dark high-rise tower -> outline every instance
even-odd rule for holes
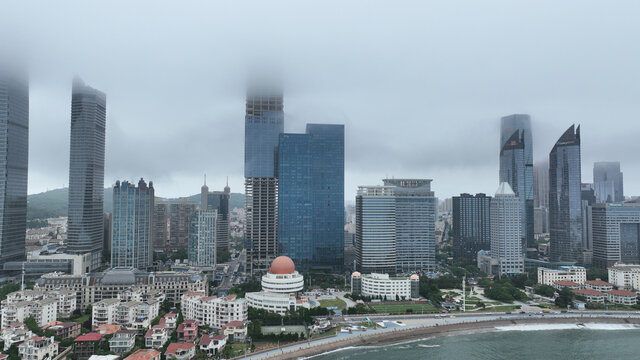
[[[19,261],[25,259],[25,246],[27,199],[28,154],[29,104],[29,89],[26,74],[15,72],[2,68],[0,72],[0,270],[6,261]],[[102,214],[99,221],[102,222]]]
[[[457,258],[464,258],[472,261],[476,259],[478,251],[483,250],[490,250],[491,244],[491,236],[490,209],[491,197],[481,193],[474,195],[464,193],[459,196],[453,196],[452,201],[453,209],[452,213],[453,219],[452,231],[454,256]]]
[[[246,101],[245,128],[245,188],[246,214],[245,247],[247,251],[246,262],[246,270],[252,274],[267,271],[277,255],[278,197],[278,181],[276,171],[276,160],[279,135],[284,132],[283,96],[280,89],[258,87],[249,89]]]
[[[206,210],[217,211],[215,230],[215,246],[217,250],[229,251],[229,212],[230,190],[227,184],[224,191],[216,191],[210,192],[208,187],[206,184],[206,176],[205,179],[205,183],[201,188],[201,199],[200,210]]]
[[[76,78],[73,83],[71,114],[70,157],[69,177],[68,228],[67,252],[75,254],[91,253],[91,263],[87,271],[95,270],[101,266],[101,255],[103,243],[103,207],[104,185],[105,143],[106,108],[106,98],[105,94],[84,84],[80,79]]]
[[[551,257],[551,261],[575,262],[582,263],[584,259],[582,229],[583,225],[582,212],[580,138],[580,127],[575,128],[573,124],[557,141],[549,155],[549,206]]]
[[[524,240],[524,245],[531,247],[535,246],[533,237],[534,225],[534,212],[533,208],[534,196],[533,171],[533,158],[532,145],[531,124],[529,115],[515,114],[501,118],[500,157],[500,166],[499,181],[508,183],[520,200],[521,204],[522,230],[522,236]]]

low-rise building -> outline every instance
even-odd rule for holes
[[[137,333],[135,330],[118,330],[109,340],[109,344],[110,350],[118,354],[122,354],[127,353],[132,350],[135,346],[135,342]]]
[[[553,283],[557,281],[569,281],[574,282],[580,284],[584,284],[586,280],[586,268],[579,266],[561,266],[557,269],[553,269],[542,267],[538,267],[538,283],[546,285],[553,286]]]
[[[281,315],[296,311],[302,307],[309,309],[310,305],[309,301],[305,298],[297,299],[295,294],[287,294],[266,292],[262,291],[263,292],[254,292],[246,293],[245,296],[248,306],[259,309],[264,309],[268,311],[277,313]]]
[[[21,290],[8,294],[6,299],[2,301],[2,305],[25,302],[40,302],[44,300],[52,299],[56,300],[57,306],[57,315],[62,318],[70,317],[77,307],[76,298],[76,292],[69,290],[54,290],[50,291],[32,290]]]
[[[152,349],[139,349],[137,351],[125,358],[125,360],[161,360],[161,354],[159,351]]]
[[[633,305],[637,304],[637,294],[634,292],[623,290],[612,290],[604,292],[607,294],[607,300],[611,303],[625,305]]]
[[[248,333],[247,322],[243,321],[232,321],[227,324],[221,329],[221,333],[230,341],[235,342],[245,342]]]
[[[200,325],[219,328],[232,321],[246,321],[248,317],[248,310],[247,301],[234,295],[228,295],[223,297],[205,296],[203,292],[190,292],[183,295],[181,305],[182,313],[185,319],[197,320]]]
[[[119,324],[104,324],[102,325],[101,325],[96,328],[96,332],[101,334],[104,335],[110,335],[114,334],[122,328]]]
[[[77,337],[74,341],[74,359],[79,360],[86,360],[92,355],[93,355],[97,346],[103,339],[102,335],[97,333],[88,333]]]
[[[6,303],[2,303],[2,312],[1,325],[2,329],[6,329],[11,325],[15,323],[22,322],[27,318],[31,316],[34,318],[38,326],[43,326],[57,320],[58,313],[57,310],[58,300],[54,298],[48,298],[44,299],[31,301],[21,301]]]
[[[177,325],[177,314],[173,313],[166,313],[160,320],[160,325],[164,325],[166,327],[170,329],[176,329]]]
[[[120,300],[116,298],[111,298],[100,301],[94,304],[92,308],[92,328],[95,329],[103,325],[112,324],[116,324],[117,313],[118,305],[120,304]]]
[[[42,360],[55,358],[58,354],[58,343],[54,339],[54,337],[44,337],[34,336],[21,343],[18,347],[18,353],[22,360]]]
[[[608,281],[620,289],[631,290],[640,290],[640,265],[631,265],[620,263],[616,263],[615,265],[608,268]]]
[[[177,335],[178,341],[183,342],[192,342],[196,340],[198,336],[198,320],[187,319],[180,324],[177,329]]]
[[[0,339],[4,345],[3,351],[7,351],[11,346],[15,344],[19,344],[30,338],[35,335],[28,329],[24,323],[15,323],[11,325],[10,324],[9,328],[3,330],[0,335]]]
[[[557,290],[561,290],[565,288],[565,287],[570,289],[573,290],[577,290],[582,288],[582,285],[578,283],[570,281],[555,281],[552,286]]]
[[[601,303],[603,304],[607,298],[606,294],[602,293],[602,292],[590,289],[577,289],[571,291],[576,295],[577,295],[581,296],[585,298],[587,302]]]
[[[387,274],[380,274],[376,273],[368,274],[361,274],[358,272],[354,272],[351,277],[351,282],[352,294],[370,297],[380,297],[389,300],[406,300],[419,298],[419,279],[418,275],[413,275],[409,277],[391,277]]]
[[[53,331],[56,336],[62,339],[70,338],[74,338],[78,337],[81,333],[82,327],[80,323],[76,322],[62,322],[56,321],[49,324],[43,327],[42,326],[43,330],[48,330]]]
[[[163,347],[165,343],[169,340],[170,336],[169,329],[161,325],[155,325],[145,333],[145,347],[159,349]]]
[[[109,324],[117,324],[127,329],[142,331],[146,329],[150,326],[150,322],[158,315],[160,303],[156,300],[144,301],[135,301],[121,302],[118,298],[101,300],[94,305],[92,311],[93,313],[92,326],[95,329],[102,325]]]
[[[196,345],[192,343],[188,342],[178,342],[176,343],[170,343],[165,353],[165,358],[167,359],[184,360],[188,360],[192,359],[195,355],[196,351]]]
[[[224,348],[226,344],[226,337],[223,335],[209,335],[207,334],[202,337],[199,343],[200,350],[206,353],[211,356],[213,356],[221,352]]]
[[[613,290],[613,284],[603,281],[599,279],[595,279],[597,280],[586,281],[584,285],[586,289],[596,290],[601,292]]]

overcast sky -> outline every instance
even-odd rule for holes
[[[532,117],[534,162],[547,158],[555,140],[573,123],[582,125],[582,182],[591,182],[593,161],[621,160],[626,195],[640,195],[640,22],[638,1],[325,1],[259,1],[194,2],[90,1],[1,1],[0,6],[0,41],[13,50],[17,42],[28,55],[30,76],[30,123],[29,194],[62,187],[68,184],[71,77],[78,73],[86,83],[107,93],[107,137],[105,187],[119,180],[153,179],[157,196],[174,197],[198,192],[205,172],[211,189],[221,189],[228,175],[232,192],[243,192],[244,95],[247,70],[259,63],[277,64],[282,70],[285,86],[285,131],[302,133],[306,123],[344,123],[346,132],[345,197],[352,201],[358,185],[380,184],[384,176],[433,178],[433,189],[440,199],[464,192],[494,192],[498,186],[499,117],[514,113],[528,113]]]

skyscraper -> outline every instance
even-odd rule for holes
[[[152,240],[154,213],[154,190],[152,181],[148,184],[141,178],[137,187],[126,181],[117,181],[113,189],[113,225],[111,251],[111,267],[137,268],[146,271],[153,263]]]
[[[520,213],[521,209],[521,203],[507,182],[502,182],[490,204],[491,222],[491,257],[499,263],[499,275],[510,274],[515,274],[524,272],[524,250],[520,239],[522,218]]]
[[[529,115],[515,114],[501,118],[500,157],[500,164],[499,181],[508,183],[515,193],[521,202],[521,216],[523,217],[522,236],[526,247],[535,247],[533,235],[534,227],[534,216],[533,207],[534,195],[533,172],[533,159],[531,125],[530,119]]]
[[[296,264],[297,268],[306,271],[312,268],[335,271],[339,271],[343,267],[344,242],[344,125],[332,125],[308,124],[306,134],[280,134],[278,165],[278,234],[279,254],[289,256]]]
[[[545,160],[535,164],[533,169],[534,175],[534,208],[549,208],[549,166],[548,159]]]
[[[583,249],[581,191],[580,127],[575,128],[573,124],[559,139],[554,146],[549,156],[549,207],[550,229],[550,256],[552,261],[574,262],[582,263],[584,259]]]
[[[394,273],[396,269],[396,208],[393,186],[360,186],[356,198],[356,252],[357,270],[366,273],[376,272],[381,273]]]
[[[598,203],[613,202],[620,202],[624,201],[623,180],[623,174],[620,170],[620,162],[595,162],[593,169],[593,177],[596,200]]]
[[[168,220],[169,212],[169,205],[165,202],[156,202],[154,206],[154,231],[152,237],[152,243],[154,249],[164,249],[168,240],[169,236]]]
[[[223,191],[217,191],[209,192],[209,188],[206,184],[206,177],[205,179],[205,183],[201,188],[201,201],[200,210],[213,210],[217,212],[216,222],[216,249],[229,251],[229,212],[230,190],[228,184]]]
[[[246,226],[245,230],[246,270],[251,274],[266,272],[277,255],[278,197],[278,181],[276,171],[276,160],[279,135],[284,132],[284,119],[282,90],[272,88],[256,87],[249,90],[246,102],[245,129],[245,195]]]
[[[466,193],[453,197],[453,220],[452,229],[454,257],[472,260],[476,260],[478,251],[483,250],[490,250],[491,243],[490,210],[491,197],[481,193],[474,196]]]
[[[634,202],[627,202],[625,203],[601,203],[592,205],[593,251],[593,265],[604,269],[611,266],[618,262],[636,264],[640,264],[640,203]]]
[[[3,67],[0,71],[0,179],[3,179],[0,183],[0,271],[4,262],[13,261],[25,260],[25,246],[27,203],[29,109],[29,89],[26,74],[13,71]],[[102,222],[102,214],[100,214],[100,222]]]
[[[196,210],[196,206],[197,205],[185,198],[181,198],[178,202],[174,202],[170,204],[169,232],[169,240],[165,248],[172,251],[183,250],[188,249],[188,242],[190,221],[192,213]]]
[[[91,253],[91,263],[87,271],[95,270],[101,266],[101,255],[103,243],[103,207],[104,185],[105,143],[106,108],[106,94],[85,85],[80,79],[76,78],[73,83],[71,114],[69,183],[67,252],[74,254]]]
[[[216,252],[216,238],[217,234],[216,227],[217,210],[207,210],[199,209],[192,213],[190,220],[189,234],[188,257],[189,264],[193,266],[200,266],[215,267],[217,259]]]
[[[410,273],[418,271],[435,271],[435,244],[436,199],[431,188],[431,179],[383,179],[384,186],[393,186],[394,195],[396,202],[395,210],[396,232],[396,273]]]

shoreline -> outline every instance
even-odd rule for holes
[[[550,317],[540,318],[501,319],[433,326],[401,328],[396,330],[377,333],[364,334],[327,343],[320,344],[306,348],[300,348],[289,352],[268,356],[269,359],[287,360],[292,359],[310,358],[327,353],[336,351],[341,349],[365,346],[384,346],[417,341],[433,337],[462,335],[485,332],[504,331],[518,331],[514,330],[501,330],[496,327],[508,327],[516,325],[581,324],[617,324],[638,325],[640,330],[640,318],[632,318],[595,317],[585,318],[577,316],[573,317],[554,318]]]

